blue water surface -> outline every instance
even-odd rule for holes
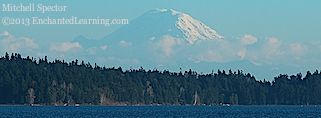
[[[66,107],[62,106],[33,106],[35,107],[27,106],[0,106],[0,117],[47,117],[59,117],[63,118],[74,117],[83,117],[87,118],[106,117],[261,117],[301,117],[321,117],[321,106],[257,106],[232,106],[228,107],[218,106],[79,106],[81,107],[69,106]]]

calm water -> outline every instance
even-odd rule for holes
[[[232,106],[228,107],[218,106],[82,106],[78,107],[72,106],[65,107],[61,106],[37,106],[33,107],[29,106],[0,106],[0,117],[85,117],[89,118],[94,117],[321,117],[321,106],[282,106]]]

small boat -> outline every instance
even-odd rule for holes
[[[229,107],[231,105],[229,103],[225,103],[221,106],[225,107]]]
[[[69,105],[65,103],[64,106],[65,107]]]
[[[81,106],[77,103],[74,105],[77,107]]]

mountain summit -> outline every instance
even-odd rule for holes
[[[178,20],[175,23],[176,28],[177,28],[182,32],[184,37],[189,43],[193,44],[196,40],[200,39],[204,40],[209,39],[214,39],[219,40],[223,37],[222,36],[218,34],[215,30],[213,30],[207,26],[203,23],[199,21],[194,19],[190,16],[187,14],[172,10],[171,8],[169,12],[172,12],[172,15],[177,17]],[[166,10],[165,8],[164,11]]]
[[[179,38],[187,40],[190,44],[194,44],[195,41],[200,40],[216,40],[220,41],[223,36],[219,35],[216,31],[207,26],[203,23],[197,20],[193,19],[190,15],[170,9],[154,9],[156,10],[151,10],[143,14],[137,18],[129,22],[129,24],[123,26],[114,32],[100,40],[100,44],[118,43],[121,41],[130,42],[135,45],[136,44],[140,44],[145,42],[150,39],[152,40],[156,39],[165,35],[169,35],[175,38]],[[88,45],[86,42],[82,45]],[[77,39],[74,40],[77,41]]]

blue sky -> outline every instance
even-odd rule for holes
[[[45,18],[48,16],[51,18],[71,18],[72,16],[80,18],[85,18],[126,19],[130,21],[138,17],[148,11],[158,8],[173,9],[185,13],[202,22],[228,39],[240,39],[248,37],[250,39],[256,40],[262,44],[254,46],[244,45],[248,51],[244,58],[258,63],[272,63],[279,64],[287,61],[288,57],[294,59],[288,62],[288,65],[299,63],[308,65],[303,68],[303,74],[306,69],[315,70],[316,68],[320,69],[321,65],[314,64],[321,61],[320,57],[321,49],[321,6],[321,1],[315,0],[306,1],[302,0],[271,0],[267,1],[259,0],[244,0],[240,1],[232,0],[199,1],[191,0],[164,0],[160,1],[152,0],[141,0],[137,1],[129,0],[110,1],[104,0],[89,1],[67,0],[69,1],[62,0],[52,1],[17,0],[13,1],[1,1],[1,5],[0,18],[8,17],[13,18],[27,18],[32,19],[32,17]],[[80,45],[69,43],[77,36],[82,35],[90,39],[101,39],[124,25],[112,25],[108,26],[100,25],[36,25],[32,24],[28,26],[21,25],[11,25],[5,26],[0,23],[0,42],[2,39],[0,50],[4,55],[4,51],[22,53],[22,55],[41,56],[45,54],[50,54],[44,51],[38,52],[40,50],[49,50],[45,48],[53,44],[70,45],[76,47]],[[3,11],[3,4],[13,4],[20,5],[21,2],[24,6],[30,3],[39,4],[46,6],[58,5],[59,6],[67,6],[66,11],[61,12],[53,11],[48,11],[44,13],[39,12]],[[69,54],[62,54],[59,56],[54,56],[51,58],[68,57]],[[261,52],[249,51],[256,50],[261,46],[263,48]],[[278,59],[281,54],[285,55],[282,59]],[[3,37],[9,33],[10,37]],[[260,53],[268,53],[264,56]],[[69,57],[72,59],[81,57]],[[15,42],[10,45],[10,41]],[[272,52],[275,56],[270,56]],[[59,46],[54,47],[59,49]]]

